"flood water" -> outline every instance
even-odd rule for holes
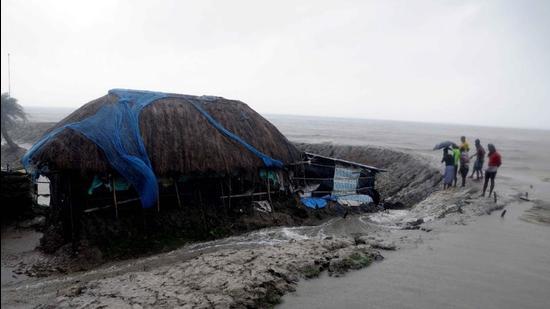
[[[499,213],[478,218],[475,223],[465,226],[455,226],[440,235],[434,240],[427,241],[413,249],[403,249],[396,252],[384,252],[386,259],[365,269],[347,274],[342,278],[323,277],[317,280],[302,281],[296,292],[285,297],[280,308],[544,308],[548,308],[550,299],[550,227],[533,224],[518,219],[527,208],[522,204],[508,206],[506,216],[502,219]]]
[[[416,248],[407,248],[392,252],[383,252],[387,259],[363,270],[350,273],[340,279],[324,275],[321,279],[302,281],[295,292],[285,296],[280,308],[548,308],[550,301],[550,210],[550,131],[384,121],[310,118],[306,119],[289,116],[269,116],[270,120],[287,136],[294,141],[313,143],[326,143],[360,145],[375,145],[395,148],[430,157],[437,163],[441,153],[431,151],[431,147],[440,141],[449,140],[457,142],[461,135],[466,135],[472,147],[475,138],[480,138],[486,149],[486,143],[494,143],[503,157],[503,165],[498,173],[496,190],[512,192],[529,192],[529,196],[538,200],[538,207],[533,203],[515,203],[506,207],[507,213],[502,219],[497,211],[489,216],[478,217],[466,226],[450,226],[430,240],[420,242]]]

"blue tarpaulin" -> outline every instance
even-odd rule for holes
[[[304,197],[300,199],[301,201],[306,207],[316,209],[320,208],[324,208],[327,205],[328,201],[336,201],[336,198],[330,195],[326,195],[322,197]]]
[[[323,198],[311,197],[307,197],[305,198],[301,198],[301,201],[306,207],[314,209],[323,208],[327,205],[327,200]]]
[[[158,183],[148,156],[140,133],[139,120],[140,112],[148,105],[160,99],[169,98],[184,99],[179,102],[191,104],[197,110],[221,133],[240,144],[252,153],[261,159],[266,167],[282,168],[283,163],[264,154],[224,127],[210,115],[206,111],[201,105],[205,102],[212,101],[212,97],[198,97],[194,96],[169,94],[158,92],[118,89],[112,89],[109,93],[117,96],[119,101],[115,104],[108,104],[99,109],[96,114],[90,116],[78,122],[70,123],[58,128],[47,134],[31,147],[22,160],[26,170],[33,170],[32,158],[40,149],[58,134],[66,129],[70,129],[81,134],[94,143],[102,150],[111,167],[129,182],[136,190],[140,196],[143,208],[150,208],[156,204],[158,197]]]

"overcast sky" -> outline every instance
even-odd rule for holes
[[[199,95],[216,95],[243,101],[261,113],[272,113],[386,119],[508,126],[550,128],[550,1],[225,1],[82,1],[68,0],[47,1],[1,0],[1,91],[8,92],[7,53],[11,53],[11,91],[22,105],[77,107],[106,93],[111,88],[145,89]]]

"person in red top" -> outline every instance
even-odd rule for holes
[[[482,196],[485,196],[485,194],[489,180],[490,178],[491,182],[489,197],[492,193],[494,188],[496,174],[498,169],[502,164],[501,160],[501,156],[496,150],[495,146],[492,144],[488,144],[488,159],[489,157],[488,167],[485,172],[485,179]]]

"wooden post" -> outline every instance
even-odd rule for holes
[[[252,206],[252,204],[254,200],[254,196],[253,198],[254,194],[253,196],[255,189],[255,185],[254,187],[250,194],[250,202]]]
[[[73,211],[72,190],[71,181],[73,180],[71,174],[68,178],[68,192],[67,196],[68,198],[70,215],[71,227],[71,242],[74,249],[74,236],[75,232],[74,217]]]
[[[223,181],[220,181],[220,185],[221,195],[222,196],[226,195],[224,194],[223,185]],[[225,203],[224,199],[220,197],[220,198],[222,201],[224,207],[225,209]]]
[[[232,188],[231,175],[229,178],[229,190],[228,207],[230,211],[231,209],[231,202]]]
[[[268,199],[270,203],[271,204],[272,204],[270,192],[270,181],[268,177],[267,179],[267,187],[268,195]]]
[[[308,183],[307,182],[306,165],[304,164],[302,164],[302,173],[304,178],[303,182],[304,188],[307,188]]]
[[[113,198],[115,210],[115,214],[117,220],[118,218],[118,206],[116,194],[115,181],[115,180],[114,176],[110,175],[111,177],[111,187],[113,194]]]
[[[225,199],[224,199],[220,197],[220,198],[222,201],[224,210],[225,218],[226,220],[228,217],[228,207],[225,202]],[[220,181],[220,187],[222,196],[226,195],[224,193],[224,191],[223,186],[224,182],[222,178]]]
[[[160,189],[157,197],[157,212],[160,213]]]
[[[198,195],[199,199],[200,207],[202,215],[203,223],[206,232],[208,229],[208,228],[207,224],[205,211],[204,206],[202,202],[202,195],[200,189],[198,191]]]
[[[178,186],[177,181],[174,181],[174,183],[176,194],[177,199],[179,208],[182,208],[181,200],[180,198]]]

